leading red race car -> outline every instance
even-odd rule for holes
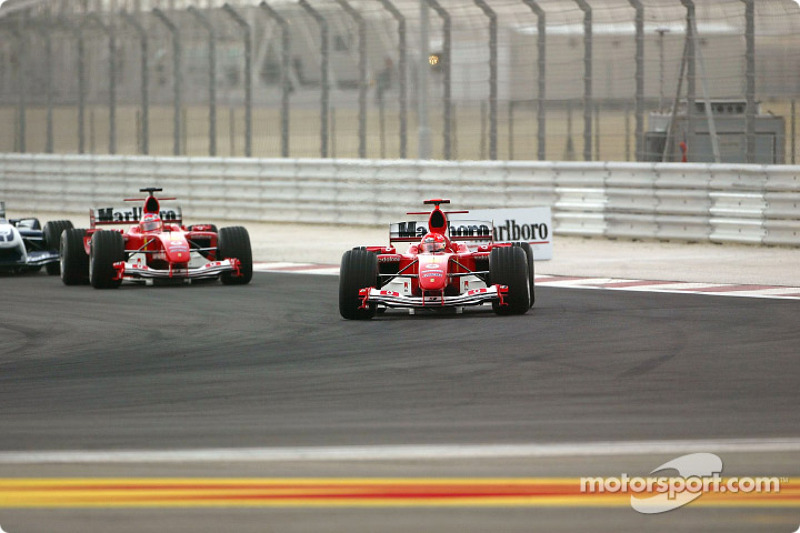
[[[139,191],[149,193],[145,199],[126,199],[126,201],[143,201],[142,208],[103,208],[90,211],[91,229],[66,229],[61,235],[60,257],[62,281],[68,286],[89,282],[95,288],[116,288],[125,280],[136,281],[161,280],[177,282],[218,278],[225,284],[248,284],[252,277],[252,255],[249,234],[245,228],[237,226],[218,229],[210,223],[183,227],[180,207],[163,209],[154,194],[163,190],[159,188],[144,188]],[[104,230],[97,226],[126,224],[130,226],[127,230]]]
[[[433,199],[423,203],[435,206],[430,213],[407,213],[411,215],[429,215],[426,229],[415,222],[404,222],[390,225],[390,246],[369,246],[351,249],[343,255],[340,271],[339,304],[340,313],[344,319],[369,319],[384,308],[407,308],[412,315],[418,309],[438,310],[455,309],[458,313],[467,307],[491,302],[494,312],[500,315],[525,314],[534,304],[534,272],[533,253],[529,243],[494,243],[492,223],[462,220],[449,222],[447,215],[468,211],[443,212],[440,204],[449,204],[449,200]],[[411,243],[406,253],[399,253],[393,245],[398,242]]]

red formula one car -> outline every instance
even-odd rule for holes
[[[369,319],[386,308],[407,308],[412,315],[418,309],[436,310],[453,309],[460,313],[465,306],[473,306],[491,302],[494,312],[500,315],[525,314],[534,304],[534,273],[532,249],[528,243],[495,243],[492,222],[462,220],[449,222],[446,214],[466,213],[466,211],[443,212],[440,204],[449,204],[449,200],[435,199],[423,203],[435,205],[427,220],[427,230],[416,222],[403,222],[390,225],[390,246],[370,246],[351,249],[343,255],[340,271],[339,312],[345,319]],[[406,253],[399,253],[393,245],[399,242],[411,243]],[[429,215],[425,212],[408,215]]]
[[[218,230],[211,223],[183,227],[180,207],[162,209],[159,201],[154,195],[161,188],[144,188],[139,191],[149,193],[145,199],[128,199],[124,201],[143,201],[142,208],[103,208],[90,211],[91,229],[66,229],[61,236],[60,257],[62,281],[68,286],[89,282],[94,288],[116,288],[125,280],[145,282],[159,280],[188,283],[194,280],[220,279],[224,284],[246,284],[252,279],[252,256],[249,235],[244,227],[228,227]],[[128,224],[127,230],[104,230],[97,226]]]

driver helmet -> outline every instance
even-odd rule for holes
[[[162,222],[158,215],[154,214],[146,214],[143,219],[140,225],[143,232],[159,231],[162,227]]]
[[[442,234],[434,233],[428,233],[422,240],[420,246],[421,251],[427,253],[434,253],[443,252],[447,245],[446,239]]]

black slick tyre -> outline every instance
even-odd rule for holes
[[[520,246],[495,247],[491,251],[489,260],[490,278],[491,284],[507,285],[508,291],[504,298],[504,302],[508,305],[501,305],[499,299],[492,302],[494,312],[499,315],[516,315],[526,313],[530,307],[530,290],[527,260],[525,253]]]
[[[94,233],[91,238],[91,252],[89,260],[89,276],[91,285],[97,289],[117,288],[121,283],[122,279],[115,279],[116,271],[113,264],[125,260],[124,239],[119,232],[102,230]]]
[[[234,258],[239,260],[240,264],[240,276],[236,276],[231,272],[225,272],[221,274],[220,278],[223,284],[230,285],[241,285],[249,283],[252,279],[253,267],[251,245],[249,235],[245,227],[238,226],[221,228],[218,234],[218,259],[227,259]]]
[[[339,297],[339,309],[342,317],[349,320],[367,320],[373,318],[376,313],[376,304],[371,304],[365,308],[361,309],[361,298],[358,292],[365,287],[378,287],[378,264],[377,255],[364,249],[353,249],[344,253],[341,263],[340,272]]]
[[[75,229],[71,228],[65,230],[61,233],[60,244],[60,273],[62,281],[65,285],[76,285],[83,284],[88,282],[89,269],[89,257],[86,253],[84,247],[83,240],[86,233],[86,229]]]
[[[60,220],[56,221],[50,221],[46,223],[43,231],[44,249],[60,251],[61,233],[65,230],[74,228],[72,222],[67,220]],[[53,262],[45,265],[48,275],[60,275],[60,262]]]
[[[535,275],[534,258],[532,247],[528,242],[516,242],[512,244],[521,248],[525,252],[527,260],[528,267],[530,298],[530,307],[533,308],[535,301],[535,284],[534,279]]]

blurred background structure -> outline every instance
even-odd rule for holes
[[[793,164],[796,160],[796,102],[800,89],[800,7],[790,0],[265,0],[7,0],[0,12],[0,152],[18,152],[281,157],[424,158],[458,160],[712,161]]]

